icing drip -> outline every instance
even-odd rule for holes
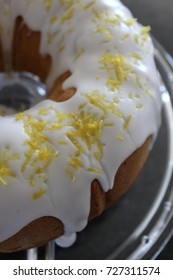
[[[51,88],[57,77],[69,70],[72,74],[63,84],[63,89],[76,88],[76,94],[66,102],[58,103],[47,100],[27,111],[14,116],[0,117],[0,131],[5,131],[0,137],[0,212],[6,214],[0,218],[0,242],[13,235],[28,223],[42,216],[54,216],[64,222],[65,236],[75,237],[74,233],[83,229],[87,223],[90,207],[90,189],[91,183],[95,178],[100,182],[105,192],[112,188],[116,171],[124,160],[143,144],[149,135],[156,135],[160,122],[160,114],[161,100],[159,94],[159,80],[153,58],[153,47],[149,34],[150,28],[141,26],[132,16],[128,9],[123,6],[120,1],[64,0],[38,0],[0,0],[0,38],[8,58],[11,51],[12,38],[15,20],[18,16],[22,16],[23,20],[32,31],[40,31],[41,35],[40,50],[41,55],[50,55],[53,63],[50,74],[47,80],[47,87]],[[7,69],[11,68],[10,62],[6,59]]]
[[[73,245],[75,243],[76,239],[77,238],[76,233],[74,233],[68,236],[64,235],[56,239],[55,242],[58,246],[65,248],[66,248]]]

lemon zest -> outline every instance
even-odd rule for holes
[[[41,188],[31,196],[31,199],[34,200],[41,198],[43,196],[47,193],[47,190],[45,190]]]

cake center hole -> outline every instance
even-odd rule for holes
[[[41,82],[40,81],[38,77],[29,73],[23,72],[15,72],[8,74],[4,73],[0,73],[0,115],[9,115],[26,110],[32,107],[38,103],[44,100],[46,96],[46,89],[45,85]]]

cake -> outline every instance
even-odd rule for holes
[[[40,246],[55,238],[61,243],[62,236],[68,241],[75,233],[84,229],[89,221],[97,217],[108,207],[114,204],[130,187],[139,174],[156,137],[160,123],[161,100],[159,90],[159,79],[154,60],[154,48],[149,34],[150,28],[141,26],[126,7],[120,1],[88,0],[0,0],[0,71],[10,73],[14,71],[25,71],[38,75],[47,87],[47,99],[26,111],[10,116],[4,116],[0,117],[0,158],[0,252],[11,252]]]

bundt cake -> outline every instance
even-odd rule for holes
[[[20,250],[42,245],[51,240],[61,236],[69,238],[86,227],[88,221],[99,215],[129,189],[138,175],[146,159],[151,146],[156,137],[160,122],[161,100],[159,90],[159,80],[153,57],[154,49],[149,34],[150,28],[141,26],[132,16],[128,9],[118,0],[0,0],[0,71],[10,73],[14,71],[25,71],[38,75],[47,87],[47,99],[28,110],[9,116],[0,116],[0,251],[9,252]]]

